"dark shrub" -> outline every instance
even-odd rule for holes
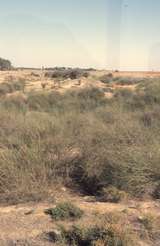
[[[4,70],[2,71],[7,70],[11,70],[12,69],[12,65],[10,61],[2,58],[0,58],[0,70]]]
[[[111,73],[104,75],[100,77],[100,81],[104,83],[109,83],[113,81],[113,74]]]
[[[83,75],[83,77],[88,78],[89,77],[89,73],[88,72],[84,72]]]
[[[34,72],[30,72],[32,73],[30,75],[34,77],[40,77],[40,75]]]
[[[153,197],[156,199],[160,199],[160,184],[158,184],[155,188],[154,192],[153,193]]]
[[[69,76],[69,78],[73,80],[81,77],[82,75],[82,74],[81,70],[77,69],[75,69],[71,71],[68,76]]]
[[[133,237],[133,235],[129,234],[126,230],[125,232],[118,230],[117,230],[116,226],[115,228],[110,226],[106,227],[102,225],[93,225],[92,227],[86,228],[78,226],[73,226],[68,230],[64,229],[66,228],[61,228],[62,234],[62,241],[66,243],[67,245],[76,246],[92,246],[96,245],[121,246],[131,246],[136,245],[136,243]]]
[[[83,77],[88,77],[89,75],[90,74],[86,71],[82,69],[77,68],[73,69],[69,68],[67,69],[63,68],[61,69],[56,69],[52,71],[47,72],[45,73],[45,77],[53,78],[54,80],[54,78],[69,79],[69,78],[73,80],[76,79]]]
[[[83,229],[77,226],[73,226],[70,230],[65,230],[65,228],[62,228],[62,237],[65,242],[69,245],[73,245],[78,246],[80,245],[83,246],[87,245],[86,246],[89,244],[86,244],[85,235],[85,229]]]

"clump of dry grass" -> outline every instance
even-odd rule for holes
[[[15,79],[11,77],[9,80],[0,84],[0,96],[3,96],[9,93],[12,93],[16,91],[24,91],[25,85],[25,81],[23,79],[15,80]]]
[[[155,243],[159,240],[160,234],[160,227],[159,216],[156,216],[150,213],[145,213],[143,214],[138,218],[139,222],[141,225],[141,236],[151,241],[151,242],[155,242]]]
[[[128,197],[128,194],[123,191],[118,190],[116,187],[110,186],[106,188],[105,187],[103,188],[101,193],[100,196],[100,200],[104,202],[110,202],[117,203],[121,201],[125,201]]]

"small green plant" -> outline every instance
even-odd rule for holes
[[[51,208],[45,211],[45,213],[49,214],[54,220],[64,220],[73,219],[73,220],[81,218],[83,214],[83,211],[81,209],[69,202],[65,202],[63,203],[59,203],[55,208]]]

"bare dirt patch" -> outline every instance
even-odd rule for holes
[[[22,205],[2,207],[0,209],[0,242],[7,243],[3,245],[10,245],[6,242],[16,242],[20,241],[24,242],[28,240],[31,242],[35,242],[39,245],[50,245],[49,241],[45,241],[42,235],[52,230],[56,226],[56,222],[52,220],[49,216],[44,213],[45,210],[51,207],[55,207],[55,203],[47,202],[41,203],[30,203]],[[56,201],[61,202],[67,199],[80,208],[84,211],[85,215],[81,222],[86,225],[91,222],[92,224],[92,215],[94,214],[118,213],[120,214],[127,213],[128,218],[132,218],[140,216],[143,213],[152,213],[153,215],[160,216],[160,203],[153,201],[144,202],[136,201],[129,201],[126,203],[116,204],[110,203],[90,202],[86,201],[85,197],[74,195],[69,195],[64,194],[65,198],[57,196]],[[34,245],[36,244],[28,244],[30,245]],[[22,245],[20,244],[14,244],[17,245]]]

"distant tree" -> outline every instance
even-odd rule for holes
[[[11,62],[8,60],[1,58],[0,59],[0,70],[2,71],[7,70],[11,70],[12,66]]]

